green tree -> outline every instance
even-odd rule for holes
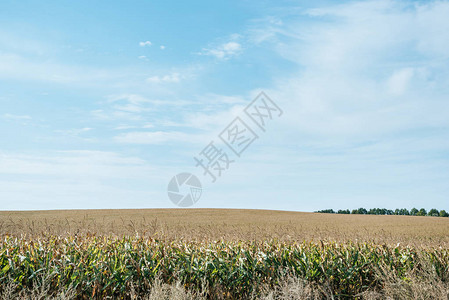
[[[439,216],[439,211],[436,209],[435,208],[431,209],[428,213],[428,216]]]
[[[326,210],[322,210],[316,211],[319,213],[334,213],[336,212],[332,209],[324,209]]]
[[[418,211],[417,216],[426,216],[427,215],[427,211],[423,208],[422,208]]]
[[[358,214],[358,210],[357,209],[353,209],[351,212],[351,214]]]
[[[410,210],[410,215],[416,216],[419,211],[417,210],[419,209],[413,208]]]
[[[408,209],[404,208],[402,209],[401,210],[401,215],[410,215],[410,211],[409,213]]]
[[[445,210],[442,210],[439,212],[439,216],[442,217],[449,217],[449,215]]]
[[[367,210],[364,208],[359,208],[358,210],[358,214],[367,214]]]

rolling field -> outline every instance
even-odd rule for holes
[[[365,241],[397,245],[397,243],[418,246],[449,246],[449,218],[405,216],[347,215],[261,210],[200,209],[142,209],[138,210],[76,210],[0,212],[0,230],[1,234],[35,236],[52,234],[61,236],[87,233],[91,235],[134,236],[136,235],[164,239],[179,239],[200,241],[217,240],[261,240],[274,239],[285,241]]]
[[[185,209],[154,209],[150,210],[103,210],[0,212],[0,289],[3,299],[53,297],[60,299],[116,298],[131,299],[147,298],[152,299],[349,299],[449,299],[449,219],[436,217],[351,215],[343,215],[257,210]]]

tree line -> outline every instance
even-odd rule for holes
[[[318,213],[322,213],[345,214],[355,214],[378,215],[399,215],[422,216],[428,216],[445,217],[449,217],[449,214],[444,210],[438,210],[434,208],[427,212],[426,209],[422,208],[418,210],[417,208],[413,208],[409,210],[405,208],[397,209],[394,210],[382,208],[373,208],[368,210],[364,208],[358,208],[351,211],[349,209],[343,210],[334,211],[333,209],[328,209],[316,211],[314,212]]]

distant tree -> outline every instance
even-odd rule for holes
[[[358,210],[358,214],[367,214],[367,210],[364,208],[359,208]]]
[[[328,209],[316,211],[318,213],[344,214],[358,214],[381,215],[401,215],[424,216],[432,216],[449,217],[449,213],[444,210],[439,211],[434,208],[427,213],[426,209],[422,208],[419,210],[416,208],[412,208],[410,211],[406,208],[397,209],[393,210],[382,208],[372,208],[368,210],[364,208],[358,208],[351,211],[348,209],[339,209],[337,212],[332,209]]]
[[[332,209],[326,209],[324,210],[320,210],[316,212],[321,213],[332,213],[332,214],[336,212]]]
[[[401,211],[401,215],[410,215],[410,211],[409,213],[408,209],[404,208],[399,211]]]
[[[427,215],[427,211],[423,208],[421,208],[416,215],[419,216],[425,216]]]
[[[439,212],[438,210],[433,208],[434,209],[432,209],[428,212],[428,216],[439,216]]]

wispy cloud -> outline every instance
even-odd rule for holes
[[[139,42],[139,46],[143,47],[150,46],[152,45],[151,41],[142,41],[144,42]]]
[[[139,76],[136,71],[129,68],[114,68],[109,65],[103,67],[97,64],[92,64],[72,63],[72,60],[64,60],[61,49],[74,51],[72,46],[40,42],[36,42],[31,39],[19,36],[0,30],[0,47],[2,50],[0,53],[0,79],[4,79],[25,82],[43,82],[64,85],[70,85],[74,87],[111,87],[119,85],[124,86],[135,85],[136,80]],[[144,78],[140,78],[143,85]],[[140,59],[146,59],[143,55]]]
[[[194,134],[188,134],[183,132],[173,131],[169,132],[163,131],[142,131],[138,132],[130,132],[118,135],[114,138],[117,142],[121,143],[134,144],[154,144],[183,143],[195,143],[199,140],[199,136]]]
[[[122,155],[114,152],[100,151],[77,150],[53,152],[45,154],[23,155],[0,152],[0,175],[3,179],[0,183],[3,197],[9,201],[2,203],[2,209],[41,209],[45,207],[58,208],[75,208],[134,207],[163,206],[167,202],[158,199],[163,199],[154,187],[163,183],[164,179],[169,177],[172,171],[170,167],[161,167],[137,157]],[[131,197],[129,203],[124,205],[122,200]],[[117,181],[125,181],[118,185]],[[145,188],[135,188],[139,185]]]
[[[30,125],[34,121],[32,117],[28,115],[19,115],[7,113],[0,116],[0,119],[2,119],[11,123],[18,124],[22,124],[20,125],[26,126]]]
[[[52,50],[50,46],[37,40],[35,36],[31,37],[25,37],[20,35],[13,34],[5,30],[0,29],[0,47],[2,50],[2,52],[6,52],[26,54],[36,55],[40,55],[51,52]]]
[[[238,55],[242,52],[242,48],[241,44],[235,41],[231,41],[224,43],[212,48],[203,48],[201,52],[198,54],[208,56],[212,56],[218,59],[226,60],[234,56]]]
[[[302,12],[309,16],[309,21],[291,20],[283,22],[283,26],[273,33],[275,37],[271,41],[273,49],[282,56],[298,66],[299,72],[278,79],[277,87],[269,93],[284,103],[286,113],[281,122],[289,122],[291,128],[298,128],[302,131],[327,136],[343,135],[361,138],[381,134],[396,134],[409,130],[423,129],[441,126],[449,126],[449,118],[445,118],[449,109],[445,94],[449,92],[447,84],[449,77],[447,70],[449,65],[443,52],[444,45],[449,46],[449,37],[442,28],[449,30],[449,24],[443,12],[449,12],[449,2],[435,2],[411,6],[394,1],[368,1],[342,4]]]
[[[162,83],[160,82],[169,83],[178,83],[181,79],[181,75],[178,73],[171,73],[173,74],[162,75],[164,76],[155,75],[157,76],[152,76],[146,79],[147,82],[152,83]]]
[[[122,120],[137,121],[142,120],[141,113],[151,111],[151,107],[148,105],[152,102],[150,100],[140,95],[134,94],[119,94],[115,95],[111,95],[106,97],[106,102],[102,104],[105,106],[101,109],[92,110],[91,114],[95,119],[106,120]]]
[[[22,115],[8,114],[4,114],[1,116],[5,119],[12,120],[30,120],[33,119],[29,116],[27,115]]]
[[[88,132],[92,130],[92,128],[86,127],[82,128],[79,128],[63,130],[55,130],[56,133],[59,133],[64,135],[73,136],[78,136],[84,133]]]
[[[61,84],[70,84],[74,86],[112,86],[119,81],[123,86],[125,83],[124,74],[129,74],[129,78],[134,76],[127,70],[117,70],[79,65],[71,65],[63,63],[42,61],[42,59],[29,58],[13,53],[0,53],[0,78],[4,79],[20,81],[28,81],[47,82]]]
[[[406,92],[409,86],[411,80],[414,75],[415,72],[413,68],[404,68],[393,72],[387,83],[388,89],[393,95],[401,95],[405,92]]]

